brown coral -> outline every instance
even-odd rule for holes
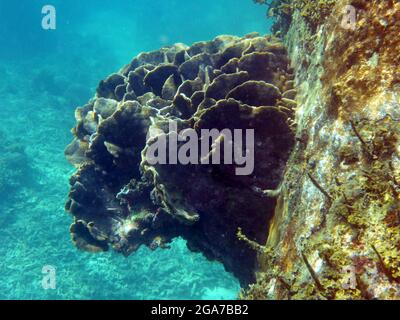
[[[207,258],[219,260],[244,283],[252,282],[256,268],[256,252],[237,239],[237,230],[240,226],[244,233],[259,243],[266,242],[268,222],[274,211],[277,197],[269,197],[263,190],[273,190],[279,187],[288,157],[294,143],[294,134],[287,121],[294,113],[295,102],[289,103],[287,98],[294,98],[293,79],[285,49],[275,38],[253,34],[245,37],[221,36],[212,41],[197,43],[190,47],[180,44],[140,55],[120,71],[100,83],[96,96],[86,105],[76,111],[77,124],[73,131],[75,139],[66,150],[67,158],[79,169],[71,179],[71,190],[66,208],[76,218],[71,231],[75,244],[80,248],[92,251],[105,250],[110,245],[127,256],[143,244],[151,248],[164,247],[173,237],[182,236],[187,240],[189,249],[200,250]],[[255,169],[250,175],[236,176],[237,164],[150,164],[145,153],[162,135],[167,141],[184,129],[193,129],[199,132],[204,129],[217,129],[220,133],[225,129],[255,129]],[[217,144],[223,143],[225,137],[219,134],[209,146],[208,156],[212,157]],[[177,121],[177,131],[165,133],[169,120]],[[241,145],[241,153],[250,146]]]

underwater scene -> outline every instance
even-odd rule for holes
[[[255,30],[265,33],[269,27],[263,12],[247,1],[173,1],[119,0],[112,3],[103,0],[83,1],[51,1],[31,0],[13,1],[1,0],[0,5],[0,35],[2,42],[0,53],[0,67],[2,75],[0,82],[1,104],[0,206],[1,226],[0,299],[9,299],[233,299],[238,295],[239,283],[231,273],[225,271],[221,263],[208,261],[199,253],[190,253],[183,238],[178,237],[172,242],[170,251],[159,249],[154,252],[144,247],[127,258],[112,252],[96,255],[79,251],[70,243],[69,228],[72,220],[64,208],[69,189],[69,178],[74,170],[64,157],[64,150],[73,138],[70,131],[74,124],[74,109],[84,104],[95,94],[99,81],[129,62],[136,55],[178,42],[191,43],[212,38],[220,34],[236,34],[240,36]],[[41,8],[50,3],[57,9],[57,30],[44,30],[41,25],[43,16]],[[47,265],[55,266],[57,274],[57,286],[55,290],[44,290],[42,286],[42,268]]]
[[[398,34],[400,26],[400,1],[356,0],[169,0],[119,0],[112,2],[101,0],[0,0],[0,140],[0,300],[341,300],[400,299],[400,63]]]

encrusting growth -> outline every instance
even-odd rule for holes
[[[398,76],[394,70],[398,69],[400,42],[397,35],[399,29],[400,5],[398,1],[357,0],[311,1],[271,1],[271,6],[277,18],[274,29],[283,39],[295,70],[297,87],[296,132],[296,144],[290,157],[282,183],[283,187],[277,202],[265,245],[271,250],[267,255],[259,254],[261,269],[257,274],[257,282],[240,296],[245,299],[400,299],[400,201],[399,106],[400,96]],[[354,11],[351,28],[342,22],[348,22],[347,13]],[[312,8],[316,11],[310,17],[307,8]]]

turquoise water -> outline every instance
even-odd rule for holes
[[[269,29],[263,8],[253,4],[251,0],[153,0],[117,0],[112,2],[103,0],[71,0],[67,1],[45,0],[0,0],[0,139],[0,245],[0,299],[234,299],[239,289],[238,281],[218,263],[207,261],[201,254],[189,252],[182,239],[176,239],[169,250],[159,250],[152,252],[145,247],[127,258],[111,252],[94,255],[77,250],[71,243],[68,230],[72,219],[63,209],[69,187],[68,179],[74,170],[64,159],[63,149],[71,140],[70,128],[74,125],[74,109],[93,96],[99,80],[123,66],[139,53],[177,42],[191,43],[212,38],[220,34],[242,35],[255,31],[266,33]],[[41,9],[44,4],[53,4],[57,11],[57,30],[46,31],[41,28]],[[56,267],[56,288],[45,290],[42,286],[42,269],[46,264]]]

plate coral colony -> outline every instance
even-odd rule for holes
[[[74,218],[71,228],[72,240],[78,248],[94,252],[112,249],[127,256],[143,245],[153,248],[167,248],[172,239],[180,236],[185,239],[190,250],[202,252],[209,259],[219,261],[240,280],[243,289],[239,297],[246,299],[400,299],[400,216],[399,101],[400,79],[395,71],[398,67],[400,3],[396,1],[356,0],[301,0],[257,1],[266,5],[269,15],[276,20],[272,35],[221,36],[191,45],[177,44],[139,55],[130,63],[100,82],[95,97],[75,111],[76,125],[72,130],[74,138],[64,153],[77,170],[70,180],[70,192],[66,208]]]

